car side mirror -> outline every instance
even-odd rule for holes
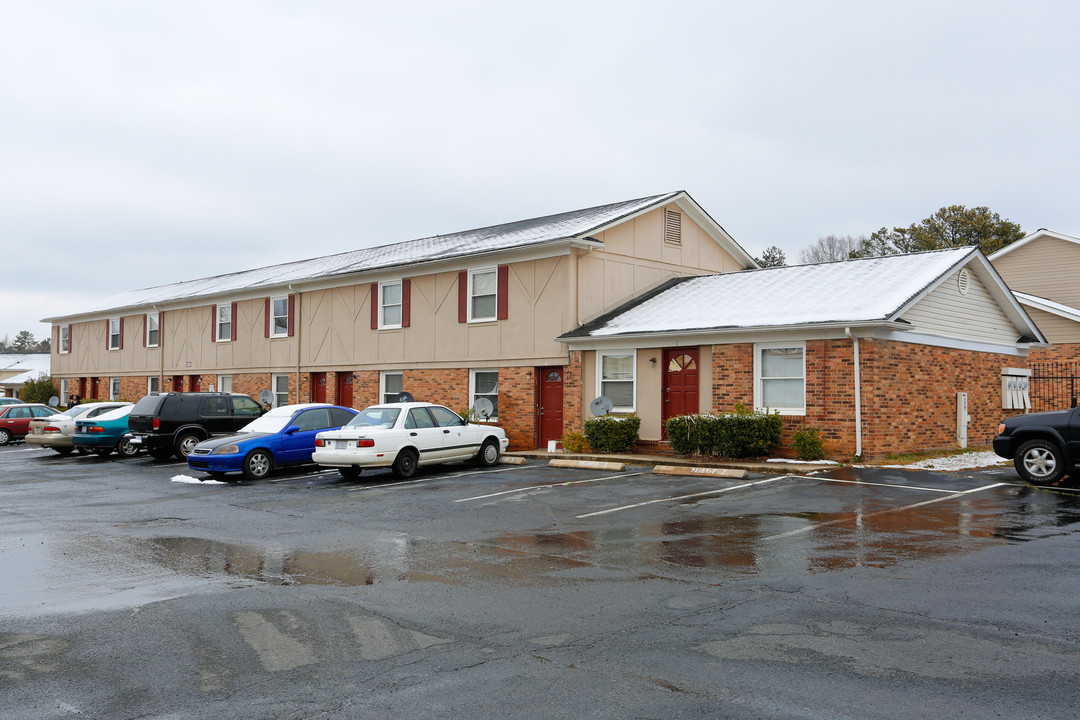
[[[462,426],[466,426],[469,424],[469,420],[466,416],[461,419],[461,424]]]
[[[300,427],[296,425],[293,425],[288,427],[285,431],[285,435],[291,435],[296,433],[300,431]]]

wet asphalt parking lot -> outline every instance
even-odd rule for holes
[[[380,470],[347,482],[335,472],[288,470],[260,483],[190,484],[170,481],[176,475],[203,477],[177,462],[58,455],[17,444],[0,449],[0,718],[676,718],[771,718],[1080,717],[1080,493],[1071,479],[1058,489],[1026,487],[1011,468],[955,473],[841,468],[812,476],[754,475],[747,481],[657,476],[639,465],[620,472],[551,469],[538,462],[483,470],[459,463],[427,470],[405,483]]]

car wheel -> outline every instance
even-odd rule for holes
[[[1059,480],[1066,474],[1066,464],[1064,455],[1055,443],[1040,439],[1035,439],[1024,442],[1017,450],[1014,461],[1014,465],[1017,471],[1024,480],[1033,484],[1051,484]]]
[[[114,448],[101,448],[94,451],[98,456],[102,457],[106,457],[112,454]]]
[[[392,466],[392,471],[395,476],[400,479],[407,479],[415,474],[417,467],[417,454],[413,449],[406,448],[399,453]]]
[[[186,460],[188,456],[194,448],[202,439],[199,435],[192,433],[187,433],[180,436],[176,441],[175,452],[181,459]]]
[[[490,438],[485,441],[475,459],[477,464],[483,467],[490,467],[497,464],[500,456],[500,450],[498,442]]]
[[[79,455],[87,455],[91,454],[92,451],[88,448],[84,447],[77,447],[76,449]]]
[[[74,448],[72,447],[59,447],[57,448],[53,448],[56,452],[63,456],[69,455],[73,452]]]
[[[6,429],[0,429],[0,445],[6,445],[10,442],[12,437],[10,432]]]
[[[257,449],[248,453],[243,463],[243,473],[246,478],[253,480],[258,480],[264,478],[269,474],[273,467],[273,457],[268,451],[261,449]]]
[[[339,468],[339,472],[344,479],[354,479],[360,476],[363,468],[352,466]]]
[[[139,446],[132,444],[128,438],[121,438],[117,446],[118,454],[123,457],[132,457],[138,454],[139,450]]]

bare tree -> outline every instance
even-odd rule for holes
[[[851,259],[852,255],[866,240],[866,236],[858,236],[848,235],[840,236],[832,234],[819,238],[809,247],[801,251],[799,257],[799,264],[805,264],[842,261]]]

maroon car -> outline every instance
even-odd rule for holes
[[[30,421],[36,418],[42,418],[51,416],[57,413],[56,409],[43,404],[35,403],[15,404],[0,406],[0,445],[6,445],[13,439],[25,437],[29,431]]]

